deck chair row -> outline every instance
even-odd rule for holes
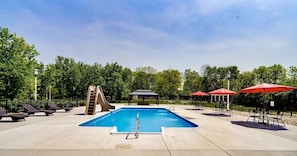
[[[59,110],[65,110],[65,112],[68,112],[72,110],[72,107],[60,107],[55,104],[48,104],[48,109],[39,109],[29,104],[23,106],[24,110],[24,113],[11,113],[7,114],[0,110],[0,120],[4,117],[8,117],[12,119],[12,121],[16,121],[23,120],[30,115],[34,115],[36,113],[43,113],[47,116],[52,115],[54,115],[52,114]]]
[[[33,105],[24,105],[23,108],[24,106],[24,111],[30,115],[32,114],[33,115],[36,113],[40,112],[44,112],[46,116],[51,115],[57,111],[60,110],[65,110],[65,112],[70,112],[68,111],[72,110],[72,107],[59,107],[55,104],[49,104],[47,105],[48,109],[36,109],[38,108],[31,106]]]

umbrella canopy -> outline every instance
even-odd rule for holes
[[[262,83],[262,84],[257,85],[243,89],[239,92],[242,93],[258,93],[273,92],[288,91],[296,89],[295,87],[281,85],[273,84]]]
[[[220,88],[222,89],[213,90],[215,91],[208,92],[209,94],[224,95],[231,95],[238,94],[236,92],[228,90],[224,88]]]
[[[193,96],[208,96],[210,95],[201,91],[196,91],[198,92],[194,92],[189,95]]]

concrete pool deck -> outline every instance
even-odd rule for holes
[[[200,126],[196,128],[165,128],[164,134],[140,134],[137,140],[132,134],[126,139],[127,134],[110,134],[111,128],[83,127],[78,127],[79,124],[98,116],[107,112],[99,112],[94,116],[83,116],[85,107],[78,107],[67,113],[62,112],[58,112],[51,116],[43,116],[43,114],[28,117],[26,121],[16,122],[7,122],[2,120],[0,124],[0,155],[7,155],[11,156],[18,155],[29,156],[66,155],[86,155],[103,156],[107,155],[111,156],[116,155],[126,156],[137,155],[148,156],[152,155],[165,156],[176,156],[181,155],[185,156],[198,155],[214,155],[219,156],[236,155],[276,155],[274,156],[283,155],[297,155],[297,126],[286,125],[285,129],[281,127],[271,127],[254,123],[245,123],[247,117],[236,115],[230,117],[224,116],[211,116],[212,110],[194,110],[193,106],[175,105],[172,111]],[[160,105],[159,107],[169,108],[169,105]],[[124,105],[119,104],[114,104],[117,108]]]

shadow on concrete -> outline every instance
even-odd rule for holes
[[[209,116],[222,117],[229,117],[231,116],[227,114],[213,113],[203,113],[201,114]]]
[[[84,111],[83,113],[78,113],[74,115],[80,115],[84,116],[85,115]],[[94,116],[98,113],[102,112],[100,111],[96,111],[96,113],[95,115],[91,115],[89,116]]]
[[[196,108],[188,108],[185,110],[196,110],[197,111],[202,110],[204,109]]]
[[[77,113],[79,114],[74,114],[77,115],[85,115],[85,113]]]
[[[231,123],[237,125],[249,128],[261,129],[268,130],[276,131],[285,130],[289,130],[281,126],[273,126],[265,124],[263,124],[255,122],[238,121],[237,121],[231,121]]]

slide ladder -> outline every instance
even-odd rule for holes
[[[93,86],[89,86],[86,105],[85,115],[95,115],[96,113],[97,96],[97,94],[95,88]]]
[[[93,86],[89,86],[87,97],[86,107],[85,111],[85,115],[95,115],[96,113],[96,105],[99,103],[101,106],[101,111],[109,111],[111,109],[115,109],[115,106],[110,105],[105,98],[102,88],[99,86],[95,87]]]

